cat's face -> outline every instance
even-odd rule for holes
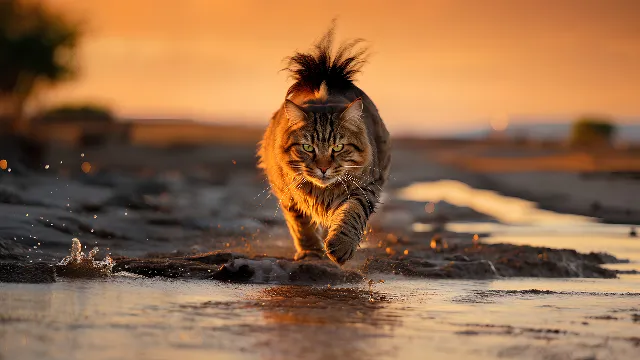
[[[328,107],[321,112],[308,111],[298,106],[289,100],[285,101],[285,110],[289,123],[283,143],[284,144],[285,164],[292,172],[321,187],[325,187],[337,181],[345,181],[342,177],[348,174],[360,173],[369,162],[371,158],[371,150],[362,116],[362,100],[358,99],[336,113],[333,108]]]

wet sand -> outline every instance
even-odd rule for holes
[[[560,280],[532,279],[479,281],[475,280],[410,280],[390,278],[371,287],[315,287],[307,286],[235,285],[222,282],[133,278],[116,276],[108,280],[63,281],[46,285],[22,284],[5,284],[0,299],[0,351],[5,359],[133,358],[138,359],[215,358],[230,359],[261,358],[271,359],[300,358],[310,359],[351,358],[371,359],[420,358],[481,359],[505,358],[510,359],[630,359],[636,357],[640,349],[637,318],[640,304],[639,282],[635,279],[605,280]]]
[[[142,358],[157,359],[183,357],[264,358],[352,358],[423,358],[426,350],[440,358],[627,358],[638,351],[637,319],[640,260],[640,244],[623,236],[622,227],[598,223],[590,218],[549,212],[540,214],[532,205],[510,209],[511,200],[498,196],[493,211],[474,189],[459,202],[448,195],[432,198],[437,180],[466,178],[473,187],[476,174],[433,161],[411,147],[397,146],[390,186],[355,259],[341,268],[327,260],[293,262],[294,250],[275,201],[255,167],[254,149],[248,146],[206,148],[142,149],[126,157],[127,150],[60,153],[47,170],[29,176],[0,173],[0,358]],[[85,255],[97,245],[97,261],[110,253],[114,275],[104,277],[102,270],[84,272],[59,263],[69,252],[73,238],[79,238]],[[96,171],[86,175],[72,169],[89,160]],[[525,211],[524,223],[504,214]],[[427,190],[409,192],[417,182],[426,182]],[[571,244],[566,238],[582,238],[585,232],[592,235]]]
[[[633,195],[640,191],[640,151],[637,147],[628,149],[571,149],[560,143],[515,143],[511,141],[414,141],[410,140],[406,143],[416,149],[420,149],[432,161],[460,170],[453,179],[457,179],[475,187],[499,191],[501,193],[534,201],[543,208],[559,212],[598,217],[609,223],[628,224],[640,224],[640,204]]]

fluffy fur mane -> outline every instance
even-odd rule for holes
[[[346,90],[352,87],[355,76],[360,72],[362,67],[367,62],[367,48],[359,47],[364,40],[359,38],[342,43],[332,55],[334,38],[335,22],[327,32],[313,47],[309,52],[296,52],[293,56],[285,58],[287,65],[283,70],[287,71],[296,82],[287,90],[287,97],[297,92],[320,92],[323,82],[329,90]]]

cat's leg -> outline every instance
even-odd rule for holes
[[[362,191],[362,193],[354,194],[337,208],[331,215],[329,231],[325,241],[326,254],[333,261],[341,265],[353,257],[360,242],[364,235],[369,217],[374,211],[377,204],[377,195],[372,191]]]
[[[283,209],[284,216],[291,234],[292,235],[297,252],[294,259],[298,260],[310,257],[322,258],[324,253],[322,240],[315,225],[310,218],[295,208],[290,208],[288,209]]]

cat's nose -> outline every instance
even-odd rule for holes
[[[323,174],[325,174],[327,170],[328,170],[330,166],[323,167],[319,166],[318,167],[322,173]]]

